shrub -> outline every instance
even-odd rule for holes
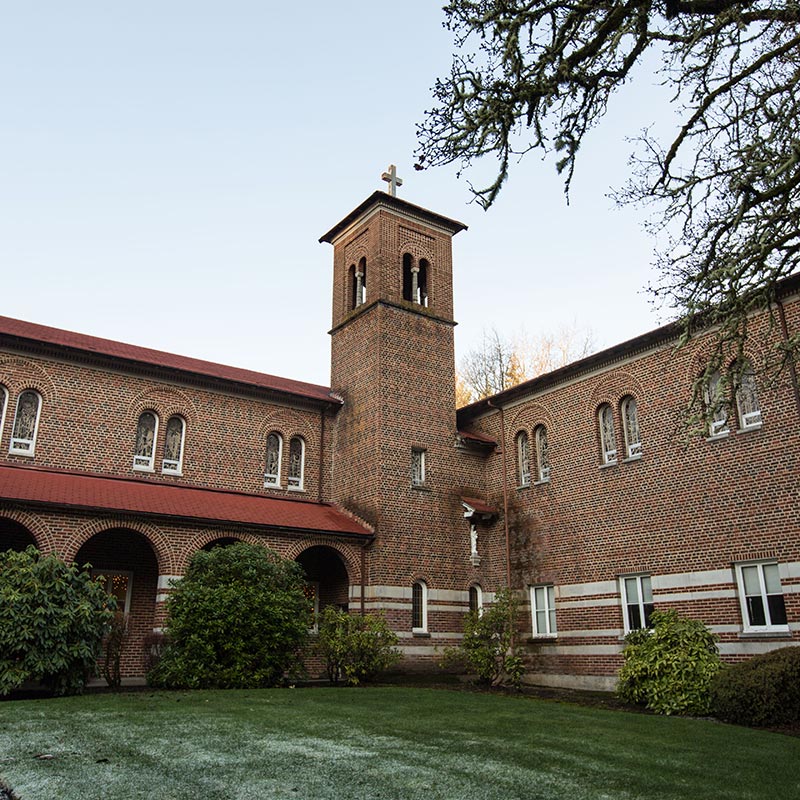
[[[109,687],[117,689],[121,686],[121,660],[123,645],[127,638],[128,626],[128,617],[121,610],[117,610],[114,614],[104,641],[104,652],[103,675]]]
[[[495,601],[491,606],[480,611],[471,611],[464,620],[464,634],[461,646],[445,651],[441,666],[447,668],[462,666],[470,674],[476,675],[479,682],[490,685],[497,685],[506,681],[519,687],[524,670],[524,664],[514,648],[514,635],[516,631],[519,611],[519,604],[515,595],[506,588],[496,593]]]
[[[306,640],[312,611],[304,590],[306,585],[302,569],[297,563],[283,559],[268,549],[243,543],[195,553],[184,576],[167,599],[166,645],[158,663],[147,677],[152,685],[179,688],[249,688],[273,686],[280,683],[286,673],[300,667],[299,652]]]
[[[716,676],[711,689],[712,713],[721,720],[751,726],[768,726],[800,723],[800,647],[790,646],[755,656],[747,661],[724,667]]]
[[[0,694],[7,694],[27,680],[40,682],[57,694],[77,693],[83,689],[87,676],[93,672],[103,639],[114,613],[115,599],[108,596],[104,588],[76,564],[67,564],[54,555],[43,556],[32,545],[23,552],[8,551],[0,552]]]
[[[327,606],[319,616],[319,633],[317,646],[326,663],[327,674],[331,683],[336,684],[343,681],[351,685],[370,680],[396,663],[401,656],[395,648],[398,640],[382,615],[358,616],[349,614],[333,606]]]
[[[686,714],[703,715],[709,712],[710,684],[721,666],[715,638],[700,621],[680,617],[674,610],[652,612],[651,618],[652,628],[633,631],[625,637],[626,645],[623,652],[624,664],[619,673],[618,694],[624,701],[645,706],[658,714]]]

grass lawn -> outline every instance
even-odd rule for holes
[[[0,779],[23,800],[209,799],[309,798],[403,800],[412,798],[466,800],[645,798],[695,799],[760,798],[795,800],[800,797],[800,738],[728,726],[709,721],[648,716],[517,697],[431,689],[384,687],[380,688],[105,694],[61,699],[0,702]]]

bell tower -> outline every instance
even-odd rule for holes
[[[333,485],[334,499],[375,526],[376,536],[368,567],[369,583],[406,587],[431,565],[430,551],[438,535],[432,528],[462,513],[455,492],[454,442],[456,433],[452,245],[452,237],[467,226],[398,198],[391,192],[376,191],[319,240],[333,245],[333,279],[331,388],[345,400],[337,417]]]

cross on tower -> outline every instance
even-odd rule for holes
[[[382,174],[381,179],[389,184],[388,193],[395,198],[397,187],[402,185],[404,181],[396,176],[396,166],[392,164],[388,167],[387,171]]]

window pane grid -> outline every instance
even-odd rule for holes
[[[532,586],[530,592],[531,597],[533,632],[533,636],[553,636],[557,633],[556,623],[554,586],[550,585]]]

